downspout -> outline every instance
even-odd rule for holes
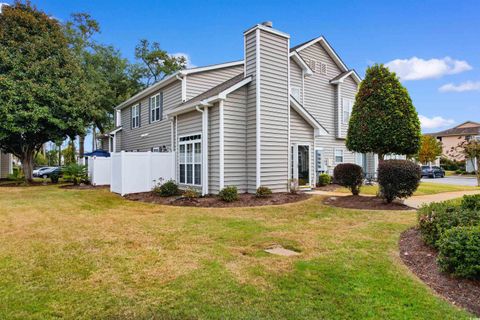
[[[204,105],[204,110],[201,110],[197,104],[196,110],[202,114],[202,195],[205,195],[209,193],[208,186],[209,183],[208,178],[208,106]]]

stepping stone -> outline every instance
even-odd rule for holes
[[[264,251],[271,254],[283,256],[295,256],[299,255],[299,253],[288,249],[286,249],[279,245],[275,245],[277,246],[273,246],[266,249]]]

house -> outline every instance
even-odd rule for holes
[[[7,153],[6,153],[1,150],[0,151],[0,179],[3,179],[8,177],[8,175],[13,173],[13,165],[12,160],[13,162],[12,155]]]
[[[346,150],[345,141],[349,119],[355,96],[361,79],[354,70],[348,68],[325,38],[321,36],[291,48],[289,35],[276,29],[268,22],[254,26],[243,33],[244,49],[244,60],[183,70],[175,73],[140,92],[116,107],[116,129],[110,132],[110,151],[143,152],[176,152],[176,180],[183,187],[191,186],[200,189],[203,194],[214,194],[226,186],[235,185],[240,192],[254,192],[260,185],[269,187],[275,192],[288,191],[290,181],[298,181],[299,187],[308,188],[314,186],[319,173],[325,172],[331,174],[338,163],[354,162],[360,164],[369,173],[375,172],[377,158],[373,155],[356,154]]]
[[[472,172],[477,170],[476,166],[475,159],[465,159],[465,156],[461,152],[461,148],[458,147],[462,144],[473,139],[480,140],[480,123],[471,121],[467,121],[455,127],[442,131],[428,134],[435,137],[442,142],[443,156],[451,160],[462,161],[466,160],[465,164],[467,172]]]

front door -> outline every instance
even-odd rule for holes
[[[292,174],[293,178],[297,180],[300,187],[305,187],[310,186],[310,145],[298,145],[294,144],[292,147]]]

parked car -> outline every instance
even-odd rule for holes
[[[50,167],[46,166],[48,167],[41,167],[34,170],[33,169],[32,175],[33,173],[33,177],[41,177],[41,173],[45,171],[51,170],[51,169],[55,167]]]
[[[437,166],[422,166],[422,177],[437,178],[441,178],[445,177],[445,171],[441,168]]]
[[[62,168],[60,167],[50,167],[49,169],[39,172],[38,177],[44,178],[48,178],[52,176],[54,174],[58,174],[56,175],[61,176],[62,172]]]

